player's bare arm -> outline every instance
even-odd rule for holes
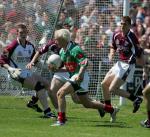
[[[77,81],[75,82],[81,82],[83,80],[84,74],[88,64],[88,59],[86,58],[80,63],[81,65],[78,76],[77,76],[75,80]]]
[[[40,56],[39,52],[38,50],[32,59],[31,62],[27,64],[26,68],[28,69],[32,69],[32,68],[35,64],[35,63],[38,59]]]
[[[110,62],[112,62],[113,58],[115,54],[115,50],[111,47],[110,48],[110,52],[108,56]]]

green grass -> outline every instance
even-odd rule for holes
[[[26,107],[26,103],[29,98],[20,98],[5,96],[0,96],[0,137],[148,137],[150,133],[150,130],[142,127],[139,124],[140,121],[146,118],[145,104],[143,103],[140,110],[134,114],[132,112],[132,103],[128,102],[127,105],[121,107],[121,109],[117,116],[117,123],[110,123],[109,120],[110,118],[108,113],[104,118],[100,118],[96,110],[86,109],[79,105],[74,104],[67,98],[67,117],[68,121],[67,121],[66,125],[59,127],[51,127],[50,125],[56,121],[53,119],[45,119],[41,118],[42,113],[38,113]]]

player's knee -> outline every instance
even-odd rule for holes
[[[45,87],[41,82],[37,82],[34,88],[36,92],[37,90],[37,92],[43,89],[45,89]]]
[[[57,93],[57,98],[60,99],[58,98],[63,98],[64,96],[64,94],[62,93],[64,93],[62,89],[60,89]]]

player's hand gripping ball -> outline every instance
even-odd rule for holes
[[[53,54],[49,56],[47,61],[48,67],[51,71],[57,71],[60,67],[62,65],[62,61],[59,55],[55,54]]]

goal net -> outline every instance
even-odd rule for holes
[[[3,1],[1,0],[0,5],[0,37],[1,35],[0,43],[1,49],[11,42],[16,36],[16,31],[14,26],[19,22],[27,24],[29,32],[28,38],[37,48],[42,45],[46,43],[48,39],[52,37],[53,29],[66,28],[70,30],[72,35],[72,39],[76,42],[80,44],[81,48],[85,51],[90,62],[88,69],[90,77],[89,92],[90,96],[94,98],[102,99],[103,97],[101,87],[101,83],[106,73],[110,68],[113,64],[108,61],[108,57],[110,42],[111,44],[112,33],[116,30],[120,28],[120,20],[123,14],[123,0],[64,0],[63,6],[55,28],[55,23],[61,3],[61,0],[17,0],[11,1],[7,0]],[[24,89],[28,91],[25,92],[29,95],[34,93],[33,91],[29,91],[18,86],[18,87],[14,86],[12,81],[9,79],[8,74],[4,69],[0,68],[0,94],[3,95],[9,94],[12,95],[20,95],[20,93],[24,93]],[[42,76],[49,79],[53,76],[48,72],[47,68],[42,68]],[[37,67],[36,71],[41,72],[41,68]],[[114,101],[116,96],[113,96]],[[113,60],[116,61],[117,57]]]
[[[49,0],[51,1],[43,0],[20,0],[8,1],[10,0],[2,1],[4,0],[0,1],[0,53],[2,52],[3,48],[5,48],[12,40],[16,38],[16,30],[15,26],[19,23],[23,23],[27,25],[28,30],[28,34],[27,38],[30,42],[34,44],[36,48],[38,48],[43,45],[47,43],[50,38],[52,38],[53,33],[56,26],[56,23],[58,19],[60,8],[62,8],[62,2],[65,0]],[[30,95],[34,94],[34,91],[31,91],[27,89],[21,87],[21,85],[16,85],[16,82],[12,80],[9,76],[7,71],[1,67],[0,70],[0,95]],[[41,67],[43,63],[40,63],[45,60],[45,55],[41,57],[41,62],[38,63],[37,68],[33,68],[44,77],[45,77],[50,80],[52,76],[52,75],[48,70],[46,67]]]

